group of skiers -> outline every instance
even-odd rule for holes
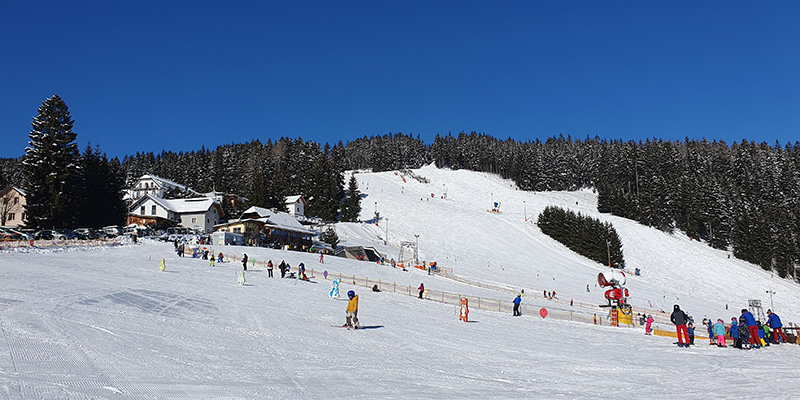
[[[787,341],[786,337],[783,331],[783,326],[779,316],[771,311],[771,309],[767,310],[768,320],[764,323],[755,319],[752,313],[746,309],[742,309],[739,317],[732,317],[730,325],[725,327],[724,321],[720,318],[715,322],[711,319],[704,319],[702,324],[707,327],[710,345],[716,345],[720,347],[726,347],[726,333],[733,339],[733,347],[740,349],[755,349]],[[695,330],[692,319],[676,304],[670,317],[671,322],[676,326],[679,347],[688,347],[694,344]]]

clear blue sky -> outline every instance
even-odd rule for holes
[[[663,2],[659,1],[419,1],[283,1],[212,1],[96,1],[3,1],[0,6],[0,158],[24,155],[31,121],[43,99],[58,93],[69,105],[81,150],[89,141],[111,156],[166,150],[181,151],[283,136],[330,143],[392,132],[413,133],[430,144],[437,133],[475,131],[523,141],[565,134],[627,140],[703,138],[731,143],[744,139],[773,144],[800,141],[800,1]]]

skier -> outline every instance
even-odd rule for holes
[[[709,344],[712,345],[716,344],[714,331],[713,322],[711,318],[710,317],[707,321],[707,325],[709,338],[710,342]]]
[[[213,253],[212,253],[210,257],[210,266],[215,266],[215,257]]]
[[[740,349],[748,349],[744,347],[744,346],[747,341],[749,341],[749,330],[746,325],[746,321],[744,317],[740,317],[738,325],[739,335]]]
[[[299,279],[308,280],[308,278],[306,275],[304,263],[301,262],[299,265],[299,276],[298,274]]]
[[[271,260],[269,260],[267,266],[268,274],[268,278],[273,278],[273,264]]]
[[[652,330],[651,329],[652,323],[654,320],[652,316],[653,315],[648,315],[646,320],[646,324],[645,326],[646,330],[646,334],[652,334]]]
[[[521,301],[521,295],[517,295],[513,301],[514,304],[513,309],[513,316],[520,316],[521,314],[519,310],[520,305]]]
[[[734,342],[733,346],[736,348],[741,349],[742,347],[741,339],[740,339],[738,323],[737,318],[733,317],[731,320],[730,333],[732,338]]]
[[[219,263],[223,263],[224,261],[224,254],[221,252],[220,252],[217,258],[217,260]]]
[[[590,292],[589,285],[588,283],[586,287],[586,292]]]
[[[324,263],[324,254],[321,249],[320,252],[320,256],[319,261],[320,263]]]
[[[359,325],[357,316],[358,310],[358,297],[353,290],[347,292],[349,300],[346,310],[347,315],[346,322],[343,327],[359,329]]]
[[[684,311],[680,309],[679,305],[675,304],[672,313],[670,317],[671,322],[675,324],[677,333],[679,347],[689,347],[688,334],[686,324],[688,318]]]
[[[421,299],[423,298],[423,294],[425,290],[424,284],[421,283],[421,284],[418,289],[419,291],[419,299]]]
[[[243,269],[243,270],[247,271],[247,265],[248,257],[246,253],[245,253],[243,257],[243,263],[242,261]]]
[[[725,336],[724,338],[725,332],[725,327],[722,319],[720,317],[714,325],[714,333],[717,338],[717,345],[720,347],[726,347]]]
[[[768,314],[768,318],[767,322],[772,329],[774,333],[774,341],[779,344],[779,337],[782,338],[783,342],[787,341],[786,337],[783,332],[782,323],[779,316],[771,311],[771,309],[768,309],[767,314]]]
[[[286,265],[285,260],[281,260],[283,261],[279,264],[279,269],[281,272],[281,278],[285,278],[286,270]]]
[[[758,342],[758,330],[757,323],[753,315],[746,309],[741,309],[741,316],[746,321],[744,321],[747,327],[749,335],[749,340],[752,348],[760,348],[761,346]]]
[[[689,339],[689,345],[694,345],[695,332],[695,328],[692,322],[689,322],[687,326],[687,331]]]

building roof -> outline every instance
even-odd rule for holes
[[[307,203],[305,199],[302,195],[294,195],[292,196],[287,196],[285,199],[285,204],[293,204],[299,201],[301,201],[305,207]]]
[[[139,207],[139,204],[149,199],[153,201],[165,209],[179,214],[196,213],[202,213],[206,212],[212,207],[216,206],[219,212],[222,213],[221,207],[219,205],[214,199],[206,197],[182,199],[166,199],[155,197],[148,193],[130,205],[129,211],[134,210]]]
[[[245,219],[254,219],[264,223],[265,225],[287,230],[304,233],[312,234],[314,232],[305,228],[303,225],[298,222],[296,218],[289,214],[284,212],[277,212],[261,207],[252,206],[241,214],[243,218],[247,216]]]
[[[165,178],[150,174],[145,174],[138,179],[137,182],[147,179],[151,179],[158,185],[162,187],[176,187],[182,190],[192,192],[190,193],[200,194],[190,188]]]

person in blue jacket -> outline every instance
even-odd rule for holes
[[[513,310],[513,316],[520,316],[521,314],[519,308],[520,308],[521,300],[521,295],[517,295],[514,300],[513,303],[514,303]]]
[[[763,346],[769,346],[769,343],[767,335],[765,333],[764,328],[760,321],[755,321],[757,322],[757,326],[758,336],[757,342]]]
[[[687,331],[689,339],[689,345],[694,345],[695,333],[695,328],[692,322],[689,322],[687,326]]]
[[[741,309],[741,317],[745,318],[745,323],[748,329],[749,333],[749,337],[751,348],[760,348],[761,346],[758,339],[759,338],[758,331],[758,325],[753,315],[746,309]]]
[[[779,337],[783,339],[783,343],[787,341],[786,337],[783,332],[782,327],[782,323],[779,316],[771,311],[771,309],[767,309],[768,318],[767,322],[772,329],[774,333],[774,342],[779,343]]]
[[[712,345],[716,344],[714,332],[713,327],[713,322],[711,318],[709,318],[707,322],[708,333],[710,342],[709,344]]]
[[[742,346],[739,334],[738,323],[737,318],[733,317],[731,320],[730,333],[732,338],[734,342],[733,346],[741,350]]]

